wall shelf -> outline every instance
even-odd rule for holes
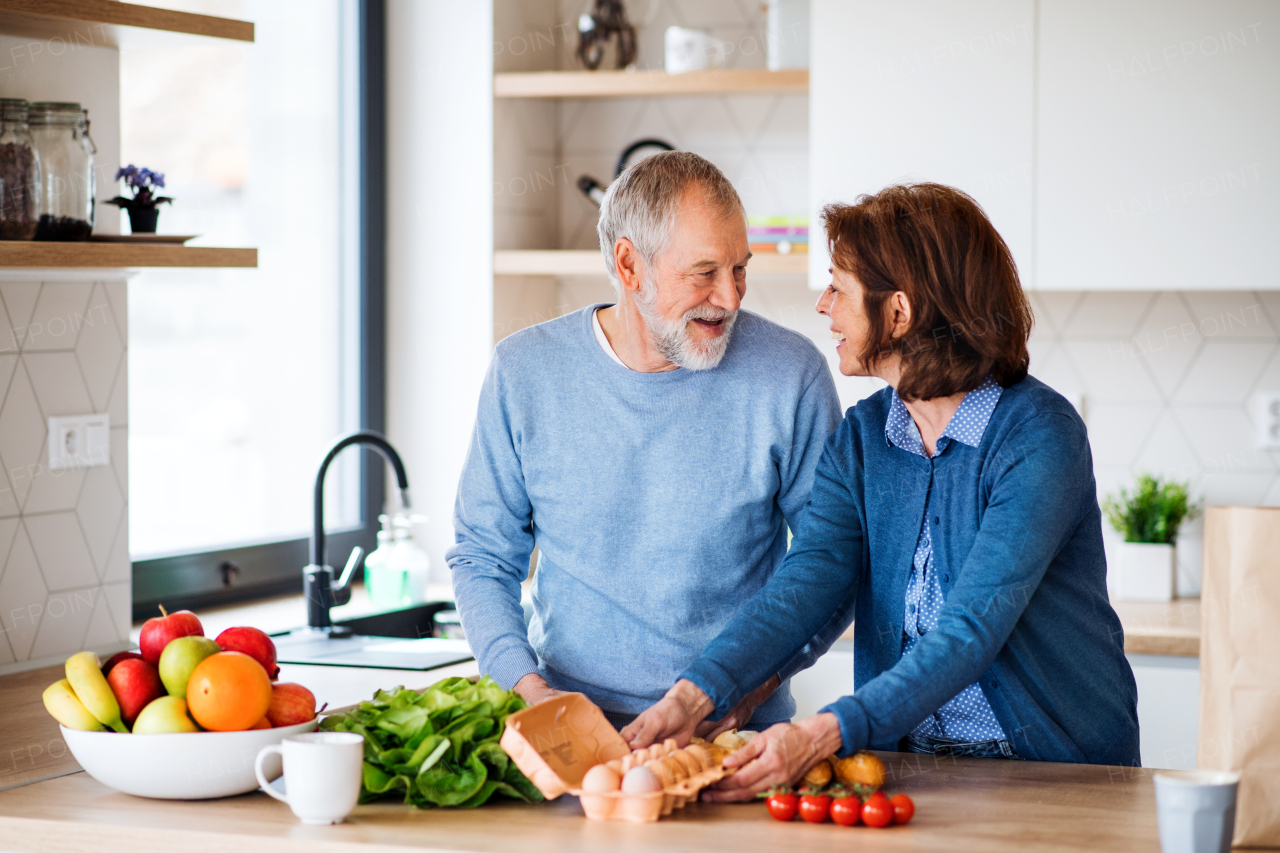
[[[803,69],[771,72],[763,69],[725,69],[674,75],[659,71],[574,71],[499,73],[494,75],[494,95],[498,98],[591,98],[768,93],[783,94],[806,94],[809,87],[809,70]]]
[[[254,41],[255,34],[252,22],[177,11],[109,0],[0,0],[0,32],[59,36],[74,44],[74,33],[58,32],[59,25],[65,31],[65,22],[74,22],[162,31],[250,42]]]
[[[598,250],[500,250],[494,252],[494,275],[516,276],[604,276],[603,261]],[[758,253],[752,257],[749,266],[749,274],[807,276],[808,254],[762,254]]]
[[[257,248],[188,247],[176,245],[15,241],[0,241],[0,268],[84,268],[179,267],[212,267],[257,268]]]

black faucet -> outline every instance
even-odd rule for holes
[[[378,451],[394,469],[403,507],[406,511],[410,506],[406,473],[399,455],[381,434],[371,431],[358,431],[339,438],[326,453],[321,463],[316,477],[314,497],[314,523],[310,546],[310,564],[304,568],[304,591],[307,599],[308,627],[329,632],[333,628],[329,612],[330,607],[348,603],[351,593],[349,584],[364,555],[363,549],[358,546],[354,548],[340,578],[335,581],[332,567],[326,564],[323,495],[324,482],[329,465],[342,450],[353,444],[365,444]]]

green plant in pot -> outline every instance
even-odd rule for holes
[[[154,234],[156,230],[160,203],[173,203],[173,198],[155,195],[155,190],[164,188],[165,182],[164,175],[145,168],[140,168],[131,164],[118,170],[114,180],[124,180],[132,193],[131,197],[117,196],[107,201],[126,210],[130,217],[131,232],[135,234]]]
[[[1163,480],[1143,473],[1138,479],[1132,492],[1124,488],[1104,499],[1102,507],[1110,523],[1125,539],[1119,549],[1117,597],[1123,600],[1168,601],[1174,598],[1176,571],[1176,540],[1181,524],[1198,516],[1201,507],[1190,501],[1188,484]]]

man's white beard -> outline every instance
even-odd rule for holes
[[[679,367],[692,371],[712,369],[718,365],[726,352],[737,313],[723,310],[709,305],[702,305],[690,310],[677,320],[667,321],[655,308],[657,293],[656,282],[646,278],[644,286],[636,298],[637,309],[653,337],[655,347],[662,356]],[[695,319],[710,320],[723,320],[721,335],[700,341],[691,334],[690,323]]]

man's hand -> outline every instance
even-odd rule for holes
[[[561,691],[551,688],[543,678],[536,673],[529,673],[520,679],[513,689],[530,705],[535,705],[561,695],[565,695],[565,691]]]
[[[655,704],[641,714],[620,732],[634,751],[673,736],[682,747],[688,743],[696,728],[714,709],[712,701],[698,686],[682,678]]]
[[[747,725],[755,709],[772,695],[780,685],[781,679],[777,674],[755,690],[743,697],[731,711],[719,721],[705,721],[698,725],[694,733],[698,736],[710,741],[722,733],[734,729],[740,729]]]
[[[774,787],[793,784],[820,760],[838,751],[843,745],[837,717],[828,711],[795,724],[785,723],[776,725],[757,735],[746,745],[725,758],[725,767],[742,769],[722,780],[703,794],[704,801],[725,802],[751,800],[758,793]]]

